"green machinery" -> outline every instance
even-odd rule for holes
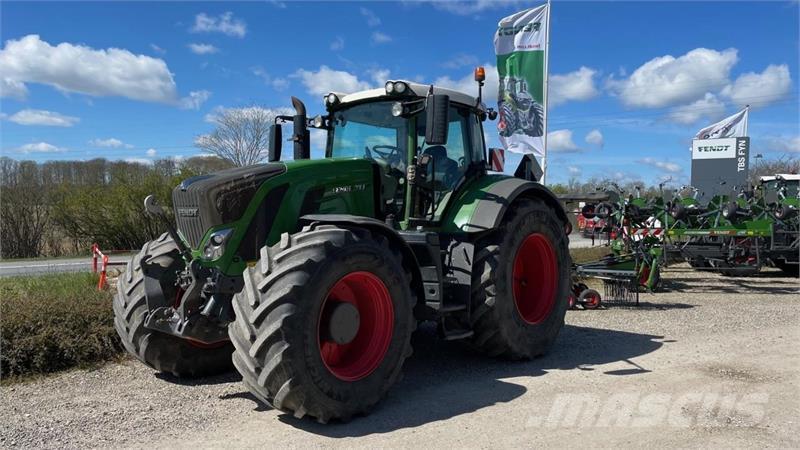
[[[114,303],[116,329],[128,351],[155,369],[181,377],[217,373],[235,366],[248,390],[261,401],[299,417],[310,416],[321,422],[367,412],[399,378],[404,361],[412,354],[411,335],[421,321],[435,322],[442,339],[461,340],[490,355],[515,359],[535,357],[548,350],[563,325],[570,285],[567,216],[553,193],[533,180],[488,173],[483,122],[498,115],[480,101],[481,76],[476,72],[479,96],[405,81],[388,81],[384,88],[348,94],[334,93],[324,96],[325,113],[309,119],[304,104],[294,97],[295,116],[279,116],[271,131],[268,163],[186,179],[173,190],[175,226],[150,196],[145,201],[146,211],[163,217],[168,232],[144,246],[121,275]],[[326,134],[326,158],[310,160],[311,132]],[[292,161],[280,161],[284,124],[291,122]]]
[[[669,214],[665,216],[665,226],[670,252],[679,254],[695,268],[713,270],[725,275],[751,275],[759,272],[763,265],[772,264],[790,275],[797,276],[799,255],[798,236],[798,175],[785,174],[762,178],[758,186],[752,189],[734,189],[735,195],[729,196],[719,195],[712,198],[707,205],[692,204],[692,207],[680,207],[692,203],[685,198],[674,198]]]

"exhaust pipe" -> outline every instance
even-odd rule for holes
[[[307,121],[306,108],[302,101],[293,96],[291,98],[292,104],[297,114],[293,118],[293,133],[292,140],[294,143],[294,160],[309,159],[310,157],[310,140],[309,131],[307,128]]]

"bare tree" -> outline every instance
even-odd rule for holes
[[[254,106],[254,107],[222,109],[212,118],[217,128],[211,133],[199,136],[195,141],[195,145],[199,148],[218,157],[228,161],[235,166],[244,166],[254,164],[266,160],[269,138],[269,129],[277,115],[291,114],[290,110],[284,108],[270,109]]]
[[[766,159],[758,155],[751,165],[749,172],[750,183],[753,185],[758,185],[761,176],[773,176],[777,174],[795,174],[800,172],[800,158],[789,154],[785,154],[776,158]]]

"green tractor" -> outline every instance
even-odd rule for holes
[[[235,366],[249,392],[263,402],[297,417],[310,416],[321,422],[367,413],[399,378],[404,361],[412,354],[411,336],[421,321],[434,321],[443,340],[462,340],[486,354],[515,360],[535,357],[549,350],[563,325],[570,287],[569,220],[553,193],[533,180],[488,173],[482,122],[497,115],[477,98],[457,91],[404,81],[388,81],[384,88],[348,94],[331,93],[324,98],[326,113],[309,119],[303,103],[292,97],[296,115],[278,117],[272,126],[268,163],[185,179],[173,192],[175,227],[151,195],[145,201],[146,211],[163,217],[167,233],[143,246],[120,277],[114,304],[116,328],[127,350],[150,367],[181,378],[221,373]],[[310,160],[309,127],[327,134],[325,159]],[[292,122],[293,161],[280,161],[283,123]]]

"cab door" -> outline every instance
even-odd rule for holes
[[[440,220],[453,194],[465,181],[468,173],[484,169],[485,156],[482,129],[478,117],[467,108],[451,104],[448,115],[448,137],[446,145],[426,145],[425,140],[425,122],[424,112],[417,122],[417,152],[418,158],[428,155],[429,161],[426,174],[428,185],[432,198],[427,213],[436,223]]]

